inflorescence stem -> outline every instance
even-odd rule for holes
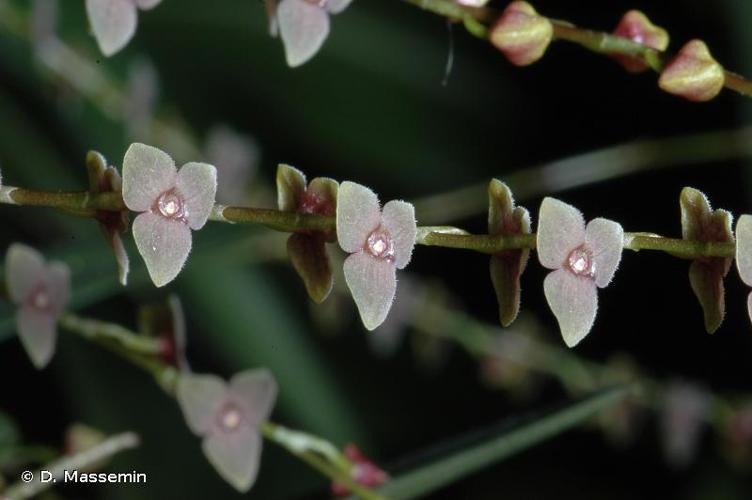
[[[81,215],[98,210],[107,211],[128,211],[119,193],[61,192],[41,192],[6,186],[0,189],[0,203],[17,205],[50,207]],[[261,224],[278,231],[289,232],[336,230],[336,217],[323,215],[301,214],[269,209],[215,205],[209,220],[228,223],[242,223]],[[487,254],[492,254],[515,249],[534,249],[536,245],[536,234],[528,234],[505,236],[482,234],[470,234],[458,228],[448,227],[420,227],[416,244],[422,245],[470,250]],[[680,258],[691,259],[706,257],[735,257],[735,243],[706,242],[662,237],[651,233],[625,233],[624,248],[635,251],[644,250],[661,251]]]

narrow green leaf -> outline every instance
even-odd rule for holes
[[[394,500],[418,498],[459,480],[490,465],[531,447],[572,428],[623,398],[630,388],[624,386],[620,386],[598,392],[559,409],[534,418],[481,433],[482,439],[474,439],[472,444],[463,446],[456,451],[404,474],[399,475],[379,489],[378,493]]]

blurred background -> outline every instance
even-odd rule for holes
[[[693,104],[660,92],[654,74],[630,75],[612,61],[565,43],[554,44],[542,61],[524,70],[510,66],[496,50],[442,19],[399,0],[359,0],[332,21],[332,32],[319,55],[294,71],[285,65],[281,42],[269,36],[264,6],[258,1],[186,2],[167,0],[152,11],[139,13],[138,33],[124,51],[103,59],[89,32],[83,1],[61,1],[55,32],[65,48],[49,43],[51,17],[31,14],[33,2],[5,0],[0,17],[0,164],[5,184],[44,190],[86,190],[85,152],[96,148],[118,167],[129,143],[140,140],[171,152],[178,162],[211,160],[228,181],[218,201],[274,208],[274,177],[278,162],[290,163],[307,173],[367,184],[384,199],[416,200],[419,223],[447,223],[485,232],[486,183],[493,177],[509,180],[521,203],[535,215],[542,196],[552,194],[582,210],[587,218],[602,216],[622,222],[626,230],[680,236],[679,193],[685,185],[703,190],[715,206],[738,214],[752,211],[748,164],[752,149],[742,128],[752,119],[752,101],[727,91],[709,104]],[[128,287],[119,286],[112,256],[95,223],[46,210],[5,206],[0,210],[1,248],[20,240],[70,264],[74,271],[74,306],[83,314],[136,328],[139,306],[164,302],[172,292],[182,299],[188,326],[188,355],[194,370],[228,375],[250,367],[269,366],[281,386],[274,421],[321,435],[339,446],[352,442],[390,472],[419,463],[421,450],[487,425],[566,401],[610,379],[644,377],[659,397],[622,406],[585,428],[567,433],[450,486],[433,498],[749,498],[752,493],[747,449],[752,433],[746,401],[752,401],[752,336],[746,310],[747,291],[733,269],[727,280],[727,319],[716,335],[708,335],[687,278],[688,263],[657,252],[626,253],[613,284],[603,291],[595,329],[577,349],[566,352],[541,290],[545,272],[533,257],[523,278],[522,316],[509,332],[500,329],[486,255],[420,246],[402,279],[389,323],[370,335],[363,329],[341,279],[327,303],[315,308],[285,257],[285,235],[255,227],[211,224],[194,236],[195,249],[182,275],[166,289],[154,289],[128,236],[133,273]],[[175,404],[145,374],[72,335],[62,332],[54,362],[41,373],[31,366],[15,335],[12,308],[2,307],[0,329],[1,410],[16,423],[21,442],[62,448],[66,429],[79,421],[108,433],[135,430],[144,444],[116,458],[110,469],[147,472],[147,486],[57,488],[48,498],[234,498],[238,496],[210,467]],[[540,0],[534,4],[542,14],[610,32],[625,11],[636,7],[670,32],[674,51],[690,38],[702,38],[727,68],[752,76],[752,4],[746,0],[596,1],[563,2]],[[328,498],[329,482],[273,444],[266,443],[258,482],[248,497],[263,499]],[[578,157],[542,178],[535,168],[572,155]],[[585,153],[649,139],[648,147]],[[591,173],[570,188],[577,166]],[[483,349],[468,349],[467,336],[478,339]],[[463,188],[457,196],[425,198]]]

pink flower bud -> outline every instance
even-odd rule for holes
[[[660,51],[664,51],[668,47],[669,41],[669,36],[666,30],[653,24],[643,13],[637,10],[630,10],[623,17],[615,29],[614,34],[618,36]],[[614,55],[613,58],[625,67],[627,71],[635,73],[646,70],[648,67],[644,62],[637,58],[621,55]]]
[[[700,40],[693,40],[685,44],[670,63],[666,66],[661,74],[659,81],[660,88],[667,92],[695,102],[702,102],[711,100],[719,94],[725,84],[725,76],[723,68],[712,56],[706,44]]]
[[[502,52],[512,64],[519,66],[530,65],[542,57],[551,41],[553,36],[553,26],[547,18],[539,15],[529,3],[522,1],[515,1],[506,8],[491,30],[489,37],[492,44]]]
[[[344,455],[352,464],[352,468],[350,474],[352,478],[356,483],[370,488],[377,487],[385,483],[389,478],[388,474],[381,469],[359,450],[357,446],[352,443],[348,443],[344,449]],[[331,487],[332,493],[336,496],[347,496],[350,492],[345,486],[337,482],[333,482]]]

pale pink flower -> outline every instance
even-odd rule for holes
[[[743,282],[748,286],[752,286],[752,215],[744,214],[738,219],[736,227],[736,261],[738,272]],[[747,303],[749,316],[752,321],[752,293],[749,294]]]
[[[280,0],[265,0],[270,19],[270,31],[274,37],[279,30],[284,45],[287,63],[292,67],[302,65],[313,57],[321,47],[329,34],[330,15],[340,13],[348,7],[352,0]]]
[[[603,288],[609,284],[620,262],[624,235],[621,225],[613,221],[601,218],[594,219],[586,225],[582,213],[574,207],[553,198],[545,198],[541,204],[537,237],[537,250],[540,263],[545,267],[553,270],[544,280],[544,290],[547,301],[557,319],[565,343],[570,347],[575,346],[588,334],[594,323],[598,305],[597,288]]]
[[[390,201],[381,209],[377,195],[367,187],[351,182],[343,182],[340,186],[337,201],[336,222],[338,242],[343,250],[351,254],[344,262],[345,280],[352,294],[364,325],[370,331],[383,323],[391,307],[396,291],[396,270],[405,268],[410,260],[416,239],[417,229],[413,205],[403,201]]]
[[[40,369],[45,367],[53,357],[57,336],[57,321],[68,303],[70,292],[70,272],[68,266],[58,262],[46,263],[40,253],[26,245],[15,243],[9,247],[6,256],[6,272],[7,288],[12,302],[18,306],[16,320],[19,337],[33,364]]]
[[[135,142],[126,152],[123,163],[123,199],[129,209],[140,213],[133,222],[132,230],[138,251],[143,257],[150,276],[156,286],[161,287],[173,280],[184,266],[192,246],[191,230],[199,230],[204,226],[213,208],[217,185],[215,166],[192,162],[186,164],[178,171],[171,157],[159,149]]]
[[[680,381],[674,381],[667,387],[664,397],[660,420],[664,453],[669,464],[675,467],[687,467],[695,457],[699,446],[704,423],[711,409],[712,399],[711,395],[703,388],[691,383]]]
[[[263,441],[258,428],[270,415],[277,395],[276,381],[267,369],[244,371],[234,376],[228,383],[213,375],[182,374],[177,383],[177,398],[190,429],[203,439],[202,448],[209,461],[223,478],[239,491],[246,492],[251,488],[257,475]]]
[[[86,9],[93,32],[102,53],[106,56],[111,56],[125,47],[136,32],[138,9],[148,10],[157,6],[162,0],[86,0]]]

